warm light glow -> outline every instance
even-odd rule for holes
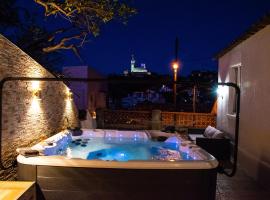
[[[179,67],[179,63],[178,62],[174,62],[172,66],[174,70],[177,70]]]
[[[35,99],[36,100],[41,100],[41,95],[40,82],[38,81],[32,81],[32,87],[33,95]]]
[[[36,97],[34,97],[31,102],[31,107],[30,105],[29,113],[34,116],[38,115],[41,111],[40,102],[38,98]]]
[[[70,116],[71,117],[73,113],[73,106],[72,95],[73,95],[69,88],[67,86],[66,89],[66,97],[65,104],[66,102],[65,109],[65,114],[66,116]]]
[[[32,89],[33,91],[40,90],[40,82],[38,81],[32,81]]]
[[[33,92],[34,98],[37,100],[41,100],[41,90],[37,90]]]
[[[32,94],[32,98],[30,99],[29,100],[29,106],[27,110],[26,116],[28,123],[34,125],[37,130],[41,129],[43,125],[44,126],[47,124],[37,123],[37,121],[44,121],[41,103],[41,93],[40,82],[38,81],[31,81],[30,84],[30,93]]]
[[[66,91],[67,96],[67,100],[70,101],[73,99],[73,93],[69,90],[71,89],[67,88],[67,93]]]
[[[67,100],[66,103],[66,111],[72,112],[72,102],[69,100]],[[69,114],[70,114],[70,113],[69,112]]]
[[[91,117],[94,119],[96,119],[96,112],[94,111],[91,112]]]

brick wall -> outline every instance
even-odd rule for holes
[[[3,96],[3,116],[2,121],[3,125],[2,129],[3,133],[2,138],[2,146],[3,150],[2,155],[5,165],[9,165],[17,156],[15,152],[16,148],[20,147],[29,146],[49,136],[66,128],[68,125],[73,127],[78,125],[76,109],[72,101],[67,100],[67,87],[61,82],[37,82],[39,83],[15,81],[17,82],[8,82],[5,84]],[[49,72],[21,50],[0,34],[0,80],[9,76],[13,77],[17,76],[32,77],[54,77]],[[12,170],[0,171],[0,180],[15,178],[16,169],[10,169]],[[33,92],[37,84],[41,90],[41,99],[39,100],[34,97]],[[69,124],[67,122],[66,117],[68,118]]]

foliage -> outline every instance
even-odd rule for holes
[[[29,55],[46,68],[51,71],[55,71],[56,63],[60,64],[60,54],[56,52],[46,53],[42,49],[46,47],[52,43],[48,42],[48,41],[52,34],[41,26],[39,24],[37,21],[38,15],[19,5],[17,0],[1,0],[0,7],[0,28],[1,34],[5,35],[8,38],[20,48]]]
[[[127,22],[128,17],[136,13],[136,10],[128,6],[124,1],[116,0],[34,0],[35,2],[44,7],[45,11],[44,10],[45,16],[61,16],[65,20],[69,22],[71,26],[67,28],[62,27],[54,33],[50,39],[55,44],[42,49],[46,52],[50,52],[55,51],[61,49],[72,49],[78,56],[78,48],[82,46],[86,42],[90,36],[98,36],[100,33],[100,27],[104,24],[106,24],[114,19],[118,19],[125,23]]]
[[[51,34],[43,28],[34,23],[30,23],[32,24],[26,25],[20,29],[20,33],[16,35],[16,45],[46,68],[53,73],[57,73],[55,67],[60,64],[62,60],[61,58],[61,54],[57,52],[51,52],[47,53],[43,51],[43,48],[46,48],[50,43],[48,42],[48,38],[49,38]]]
[[[129,16],[133,15],[136,11],[128,6],[124,1],[110,0],[33,0],[44,8],[44,13],[46,17],[53,16],[65,21],[62,23],[57,20],[56,29],[54,30],[49,30],[50,24],[45,29],[41,24],[37,14],[24,5],[20,6],[19,1],[15,0],[1,0],[0,7],[0,31],[22,49],[41,64],[48,69],[52,69],[56,62],[59,61],[60,55],[58,50],[68,49],[72,49],[79,58],[80,58],[78,50],[84,43],[88,41],[91,36],[99,36],[101,26],[115,19],[119,20],[124,23],[126,23]]]

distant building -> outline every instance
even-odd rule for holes
[[[162,86],[159,91],[161,93],[165,93],[174,92],[172,91],[174,90],[169,87],[165,85],[162,85]]]
[[[76,105],[79,110],[88,110],[89,112],[93,112],[98,108],[105,108],[106,106],[106,92],[107,88],[105,84],[106,83],[98,82],[70,82],[69,85],[74,95],[73,96]],[[104,77],[100,74],[94,69],[88,66],[68,66],[63,68],[63,73],[65,77],[80,78],[102,78]]]
[[[147,70],[146,65],[147,64],[142,63],[140,67],[136,66],[136,61],[134,57],[134,55],[132,55],[130,70],[130,72],[127,70],[126,69],[123,73],[126,77],[129,74],[137,76],[135,75],[151,75],[151,72]]]
[[[124,108],[128,108],[136,106],[137,104],[145,102],[149,102],[157,104],[163,104],[165,103],[165,99],[161,93],[153,90],[147,89],[149,90],[147,90],[143,92],[134,92],[130,94],[129,93],[127,97],[122,98],[122,105]]]

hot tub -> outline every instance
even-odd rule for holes
[[[215,158],[197,146],[187,141],[176,135],[167,135],[169,138],[164,142],[160,142],[154,141],[152,136],[158,133],[151,131],[134,131],[100,130],[102,129],[90,130],[84,129],[81,136],[72,136],[70,132],[66,131],[59,133],[31,148],[40,151],[40,156],[28,157],[21,155],[17,156],[18,166],[18,176],[19,180],[30,181],[36,181],[38,189],[38,197],[41,199],[90,199],[96,200],[101,199],[111,200],[115,199],[119,200],[134,199],[187,199],[214,200],[215,198],[217,169],[218,163]],[[166,134],[159,131],[159,135]]]

